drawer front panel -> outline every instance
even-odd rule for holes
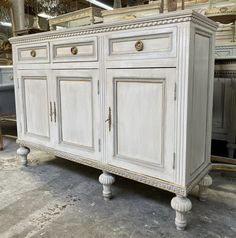
[[[41,44],[39,45],[35,45],[24,47],[19,47],[17,50],[18,58],[18,62],[23,63],[49,63],[49,45],[47,44]]]
[[[108,36],[108,55],[107,53],[108,60],[130,59],[134,59],[141,58],[139,59],[150,58],[163,58],[176,57],[176,28],[164,28],[166,29],[151,30],[147,32],[142,31],[133,33],[124,33],[114,36]]]
[[[52,55],[53,59],[51,59],[55,62],[74,61],[82,61],[80,62],[87,61],[97,61],[97,38],[95,37],[89,37],[91,38],[86,38],[78,39],[71,41],[68,42],[64,40],[65,41],[55,42],[57,43],[52,43]]]

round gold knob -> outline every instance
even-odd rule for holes
[[[71,52],[73,55],[77,55],[78,51],[77,46],[76,48],[75,46],[71,48]]]
[[[30,53],[32,57],[36,57],[36,51],[35,50],[31,50],[31,52]]]
[[[142,41],[140,40],[139,40],[135,43],[135,47],[137,51],[142,51],[144,47],[144,45]]]

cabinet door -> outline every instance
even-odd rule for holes
[[[89,70],[54,70],[53,75],[56,91],[57,91],[55,96],[56,100],[56,105],[58,113],[58,141],[57,145],[58,149],[86,158],[93,159],[98,159],[99,153],[99,119],[99,106],[98,102],[99,98],[98,85],[98,71],[93,69]]]
[[[107,69],[107,100],[106,111],[107,115],[106,126],[108,147],[107,150],[107,163],[139,173],[155,177],[169,181],[173,181],[173,158],[175,137],[174,132],[175,104],[175,69]]]
[[[50,109],[50,98],[49,71],[45,70],[20,70],[18,75],[18,79],[20,94],[20,98],[17,99],[21,101],[20,107],[17,113],[17,117],[21,122],[21,133],[18,137],[25,140],[36,143],[40,142],[45,145],[50,144],[51,140]]]

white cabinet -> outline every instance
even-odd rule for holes
[[[99,120],[99,96],[98,70],[93,69],[89,70],[52,70],[53,76],[52,75],[53,86],[55,107],[57,111],[55,120],[57,128],[57,141],[56,148],[73,153],[86,158],[98,160],[100,155],[99,150],[100,150],[99,145],[99,127],[100,129]]]
[[[18,95],[20,105],[19,106],[20,111],[17,116],[18,120],[20,121],[21,127],[21,131],[19,134],[22,139],[28,140],[34,142],[39,142],[49,144],[51,143],[51,134],[50,117],[52,119],[52,112],[53,108],[52,101],[52,95],[50,89],[51,85],[51,80],[49,80],[49,70],[19,70],[17,74],[18,85],[20,90],[19,97]]]
[[[214,36],[216,24],[203,16],[191,11],[164,14],[143,20],[138,19],[121,23],[104,24],[72,29],[58,32],[50,32],[10,39],[13,45],[15,74],[17,75],[16,88],[17,115],[23,130],[18,129],[18,142],[21,146],[17,152],[24,166],[27,162],[28,147],[45,150],[55,155],[103,170],[99,180],[103,186],[103,197],[108,200],[112,195],[110,186],[114,181],[113,173],[128,178],[175,193],[176,197],[172,199],[171,205],[176,211],[176,225],[178,229],[184,229],[186,225],[186,212],[191,209],[191,202],[186,196],[196,184],[200,185],[199,193],[201,201],[207,198],[206,187],[211,184],[211,179],[207,174],[211,167],[210,158],[211,125],[213,92]],[[30,64],[29,57],[34,58]]]
[[[174,178],[173,167],[174,169],[174,160],[173,156],[174,146],[174,141],[172,138],[172,132],[174,131],[175,101],[175,91],[176,69],[150,69],[107,69],[107,85],[106,112],[108,120],[106,128],[108,137],[108,149],[107,153],[108,163],[115,166],[129,169],[137,173],[143,173],[155,177],[161,177],[168,181],[173,182]]]
[[[97,70],[34,70],[20,70],[18,76],[20,91],[21,105],[20,107],[21,111],[19,120],[21,121],[22,131],[20,135],[22,139],[32,141],[41,144],[47,144],[65,151],[72,152],[77,155],[95,160],[99,159],[99,105],[98,82],[98,74]]]

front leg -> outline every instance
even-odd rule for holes
[[[191,210],[192,206],[192,204],[190,200],[186,197],[178,195],[171,200],[171,206],[176,212],[175,222],[177,230],[184,230],[187,225],[186,213]]]
[[[27,155],[28,155],[30,151],[29,148],[23,146],[19,146],[21,147],[17,149],[17,155],[19,156],[20,162],[21,167],[26,167],[27,165]]]
[[[103,171],[103,172],[99,177],[99,181],[103,186],[103,194],[104,200],[110,200],[112,197],[111,185],[115,182],[115,179],[113,175],[105,171]]]
[[[199,200],[202,201],[206,201],[208,196],[207,190],[208,188],[212,183],[212,178],[208,175],[206,175],[199,183]]]

